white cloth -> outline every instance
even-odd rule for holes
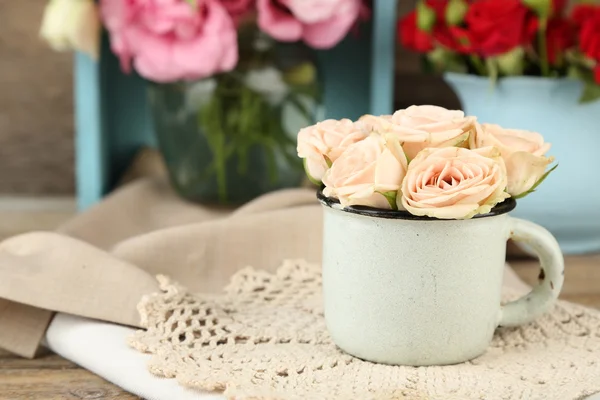
[[[224,396],[186,389],[179,385],[175,379],[168,379],[156,377],[148,371],[147,366],[150,356],[131,349],[126,343],[126,338],[133,333],[133,329],[109,323],[59,313],[53,320],[46,333],[46,344],[52,351],[93,372],[116,385],[147,400],[225,400]],[[587,400],[600,400],[600,393],[587,398]]]
[[[224,396],[186,389],[178,384],[175,379],[167,379],[155,377],[147,370],[147,364],[150,359],[150,355],[143,354],[129,347],[126,342],[126,338],[133,333],[133,329],[109,323],[59,313],[53,320],[46,333],[46,342],[48,347],[61,356],[102,377],[118,386],[147,400],[225,400]]]

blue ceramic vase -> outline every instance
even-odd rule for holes
[[[531,77],[516,77],[502,78],[493,89],[488,78],[462,74],[447,73],[444,80],[454,89],[466,114],[476,116],[480,122],[498,124],[504,127],[530,130],[540,132],[552,146],[549,155],[555,156],[559,166],[534,193],[519,201],[513,215],[533,221],[547,228],[557,239],[564,253],[573,254],[600,252],[600,101],[584,104],[578,102],[584,86],[578,80]]]

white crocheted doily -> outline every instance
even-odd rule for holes
[[[192,294],[163,277],[159,278],[163,292],[145,297],[139,307],[145,329],[130,337],[130,346],[153,355],[149,368],[152,373],[162,377],[174,378],[187,387],[223,392],[229,399],[336,400],[446,399],[575,400],[600,391],[600,312],[559,300],[552,312],[525,326],[499,329],[487,353],[472,361],[457,365],[438,367],[411,367],[380,365],[356,359],[344,353],[333,344],[327,332],[322,313],[320,267],[301,261],[287,261],[273,274],[249,268],[236,274],[222,296],[211,296]]]

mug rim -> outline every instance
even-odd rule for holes
[[[324,206],[341,211],[353,214],[377,218],[391,219],[410,220],[437,221],[456,221],[459,219],[442,219],[426,216],[420,216],[414,215],[405,210],[388,210],[378,209],[366,206],[333,207],[340,204],[339,200],[334,198],[328,197],[323,194],[323,187],[317,190],[316,196],[320,203]],[[515,209],[517,203],[515,199],[510,197],[499,203],[492,208],[490,212],[483,214],[476,214],[471,219],[477,219],[497,216],[505,214]]]

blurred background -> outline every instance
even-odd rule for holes
[[[24,2],[0,0],[0,84],[3,88],[0,92],[0,193],[23,196],[71,196],[75,195],[74,160],[73,58],[72,54],[55,52],[39,37],[40,24],[47,0],[31,0]],[[395,108],[402,108],[414,104],[437,104],[451,108],[459,107],[458,99],[440,77],[422,72],[419,55],[399,46],[396,56],[396,74]],[[400,16],[414,9],[415,0],[404,0],[398,3]]]
[[[39,36],[40,23],[46,4],[46,0],[33,0],[25,2],[0,0],[0,97],[0,238],[35,229],[53,229],[76,212],[74,166],[73,54],[53,52]]]
[[[0,193],[13,195],[32,196],[48,195],[73,196],[75,188],[74,184],[73,71],[73,54],[53,52],[39,36],[39,31],[46,0],[34,0],[23,2],[0,0],[0,88],[0,174]]]
[[[482,122],[531,131],[528,140],[514,140],[516,151],[543,159],[541,177],[553,155],[560,165],[534,194],[520,201],[512,215],[534,221],[550,230],[567,256],[567,283],[563,297],[597,307],[600,303],[598,288],[600,253],[600,185],[596,184],[600,161],[600,0],[338,0],[354,9],[335,8],[317,24],[302,18],[318,12],[317,1],[297,0],[300,10],[288,9],[284,0],[223,0],[208,2],[180,0],[177,6],[222,7],[221,13],[184,9],[184,21],[171,21],[173,2],[156,2],[168,29],[154,29],[152,9],[148,16],[142,6],[129,16],[121,10],[134,3],[123,0],[0,0],[0,239],[32,230],[53,230],[81,211],[93,206],[118,186],[141,176],[161,175],[160,194],[175,192],[188,202],[233,206],[275,189],[309,185],[295,147],[298,130],[325,118],[358,118],[365,114],[389,114],[412,105],[436,105],[451,109],[462,109]],[[512,254],[522,258],[523,268],[511,259],[511,264],[530,285],[538,282],[539,262],[527,258],[528,248],[511,247]],[[220,15],[219,32],[206,33],[199,27],[205,15]],[[131,27],[143,27],[144,45],[125,43]],[[153,45],[161,41],[184,48],[187,60],[173,60],[171,49]],[[186,49],[185,45],[209,40],[210,58]],[[277,17],[304,34],[293,37],[277,28]],[[336,28],[339,32],[308,32],[318,24]],[[27,376],[19,373],[26,390],[31,386]],[[553,146],[546,155],[544,139]],[[262,14],[268,21],[257,22]]]
[[[600,189],[587,185],[591,172],[600,168],[593,144],[598,143],[597,119],[600,103],[600,49],[595,49],[600,6],[587,1],[545,0],[443,0],[361,1],[361,10],[332,42],[318,43],[300,37],[292,41],[276,37],[277,33],[256,22],[257,11],[251,0],[223,0],[234,25],[216,36],[239,35],[239,61],[231,75],[225,65],[206,65],[207,71],[184,83],[179,79],[190,71],[173,70],[171,77],[151,68],[140,70],[136,64],[128,74],[129,55],[110,47],[111,40],[125,33],[110,29],[102,35],[98,11],[93,1],[31,0],[24,2],[0,0],[0,211],[7,210],[0,220],[0,236],[38,228],[51,228],[69,216],[96,203],[136,170],[167,173],[175,190],[188,200],[239,204],[268,191],[299,184],[302,174],[291,138],[301,127],[323,118],[357,118],[364,113],[384,114],[416,104],[429,104],[462,110],[484,122],[543,133],[560,165],[535,195],[521,201],[515,215],[535,221],[551,230],[567,253],[600,252]],[[214,148],[222,132],[236,133],[228,145],[233,158],[220,160]],[[464,49],[465,33],[484,39],[485,49]],[[73,34],[63,27],[77,16],[83,21],[96,21]],[[246,164],[250,165],[251,176],[241,177]],[[259,121],[257,126],[243,126],[244,121]],[[144,163],[135,163],[144,148]],[[47,212],[31,217],[31,209]],[[114,0],[105,0],[107,13]],[[222,174],[214,174],[222,161]],[[256,110],[246,104],[261,104]],[[28,212],[17,217],[18,209]],[[224,93],[235,89],[236,96]],[[54,9],[44,14],[50,4]]]

